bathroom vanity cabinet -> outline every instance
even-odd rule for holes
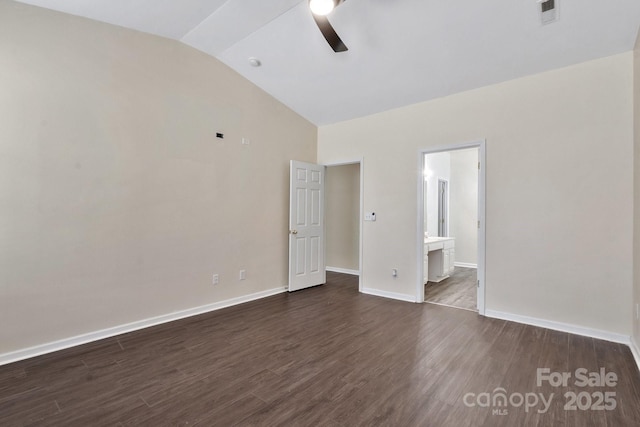
[[[455,239],[451,237],[429,237],[424,240],[424,265],[423,278],[425,283],[428,281],[435,282],[439,282],[449,277],[454,272],[455,252]]]

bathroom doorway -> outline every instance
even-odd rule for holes
[[[419,202],[420,214],[419,238],[420,267],[418,297],[419,301],[475,311],[484,314],[484,198],[485,191],[484,174],[484,141],[475,143],[458,145],[421,151],[420,156],[421,172],[419,191]]]

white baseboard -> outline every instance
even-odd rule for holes
[[[525,316],[515,314],[496,311],[487,309],[485,312],[485,316],[544,328],[604,340],[623,344],[630,345],[630,336],[569,324]]]
[[[175,312],[105,329],[31,347],[7,353],[0,354],[0,366],[14,362],[88,343],[161,324],[209,312],[282,293],[287,291],[287,287],[281,287],[255,293],[218,302]]]
[[[376,289],[368,288],[363,288],[361,292],[365,294],[371,295],[388,298],[403,301],[416,303],[416,299],[414,295],[403,294],[399,293],[384,291]]]
[[[637,366],[640,372],[640,349],[635,341],[636,340],[632,337],[630,341],[629,346],[634,357]]]
[[[477,269],[477,264],[468,263],[458,262],[454,262],[454,266],[457,267],[472,268]]]
[[[358,276],[360,275],[360,271],[356,270],[334,267],[327,266],[325,269],[327,271],[339,273],[354,275]]]

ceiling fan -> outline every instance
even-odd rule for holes
[[[345,0],[309,0],[309,5],[314,19],[321,32],[328,43],[335,52],[343,52],[348,50],[348,49],[329,22],[326,16]]]

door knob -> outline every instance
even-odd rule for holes
[[[298,231],[296,230],[290,230],[290,234],[294,234],[292,235],[298,234]]]

